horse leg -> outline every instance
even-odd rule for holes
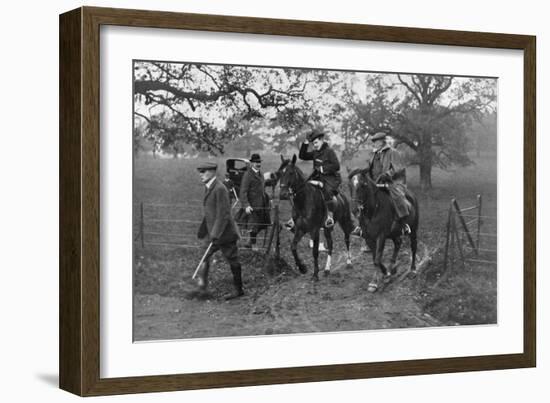
[[[350,248],[350,235],[354,228],[353,222],[351,214],[349,205],[346,199],[342,198],[343,202],[340,206],[342,209],[342,214],[341,227],[344,234],[344,239],[347,253],[346,268],[350,269],[352,268],[352,264]]]
[[[365,239],[366,242],[371,252],[373,261],[375,268],[374,276],[371,280],[368,285],[368,292],[376,292],[379,286],[380,278],[380,272],[381,268],[377,264],[377,253],[376,242],[369,239]]]
[[[391,274],[382,262],[383,257],[383,253],[386,239],[384,235],[382,235],[377,238],[376,243],[376,257],[374,262],[375,266],[379,268],[383,276],[384,282],[386,283],[390,280]]]
[[[324,229],[324,233],[327,244],[327,258],[324,270],[324,275],[327,276],[330,274],[331,266],[331,262],[333,247],[332,230],[328,229]]]
[[[408,275],[409,278],[415,278],[417,274],[416,265],[417,242],[417,235],[416,228],[415,228],[411,231],[410,238],[410,242],[412,255],[411,260],[411,266],[410,271]]]
[[[346,249],[347,255],[346,264],[346,268],[350,269],[352,268],[352,264],[350,248],[350,232],[346,231],[344,231],[344,238]]]
[[[291,249],[295,262],[296,265],[299,271],[303,274],[307,272],[307,268],[303,262],[300,259],[297,252],[297,246],[304,234],[302,231],[297,229],[295,232],[294,237],[291,244]]]
[[[313,246],[312,251],[314,266],[314,271],[312,276],[312,280],[315,281],[319,281],[319,275],[318,277],[319,267],[318,263],[319,249],[319,230],[313,232],[312,236],[313,242]]]
[[[390,273],[392,275],[394,275],[397,271],[397,266],[396,264],[398,253],[401,247],[402,243],[401,236],[397,236],[392,238],[392,240],[394,244],[393,253],[391,258]]]

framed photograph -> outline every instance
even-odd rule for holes
[[[533,367],[536,363],[536,273],[535,36],[83,7],[60,15],[60,388],[84,396]]]

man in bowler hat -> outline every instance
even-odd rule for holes
[[[269,208],[268,198],[265,192],[265,182],[264,177],[261,171],[261,156],[255,153],[251,155],[250,164],[243,176],[240,186],[240,199],[241,207],[245,214],[245,220],[249,229],[249,241],[244,247],[251,248],[255,245],[257,234],[270,223]]]
[[[202,272],[199,278],[199,287],[202,291],[206,291],[208,283],[208,278],[211,257],[216,251],[220,250],[225,259],[229,264],[233,276],[233,280],[235,288],[235,293],[226,296],[225,299],[232,299],[244,295],[241,272],[241,267],[239,260],[237,242],[239,238],[239,232],[231,214],[231,209],[230,200],[227,188],[216,177],[217,164],[210,162],[205,162],[197,167],[201,181],[205,186],[205,194],[203,203],[204,209],[204,217],[199,229],[198,234],[199,239],[206,239],[213,244],[208,251],[203,263]]]

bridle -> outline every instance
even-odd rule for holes
[[[358,204],[359,217],[365,216],[368,218],[367,200],[364,200],[358,197],[352,197],[351,200]],[[369,185],[365,182],[358,178],[359,175],[364,176],[364,173],[358,173],[353,175],[351,179],[353,187],[355,191],[355,195],[357,195],[360,185],[361,187]],[[375,198],[376,194],[380,188],[384,188],[388,185],[378,184],[374,183],[370,178],[366,177],[364,180],[373,182],[374,187],[374,191],[373,196]],[[371,216],[375,213],[378,208],[378,203],[376,203],[372,212]]]
[[[293,209],[295,204],[294,201],[295,197],[301,193],[303,193],[305,189],[305,183],[299,188],[294,189],[294,186],[288,186],[290,185],[280,183],[280,187],[282,191],[282,189],[287,189],[291,206],[292,206]],[[300,178],[298,170],[294,167],[294,173],[293,171],[294,179],[295,184]],[[289,167],[285,167],[285,169],[283,170],[285,170]]]

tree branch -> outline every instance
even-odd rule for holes
[[[400,74],[397,74],[398,79],[402,85],[406,87],[410,93],[414,96],[419,104],[420,106],[422,103],[422,101],[419,95],[411,88],[407,82],[402,79]]]

